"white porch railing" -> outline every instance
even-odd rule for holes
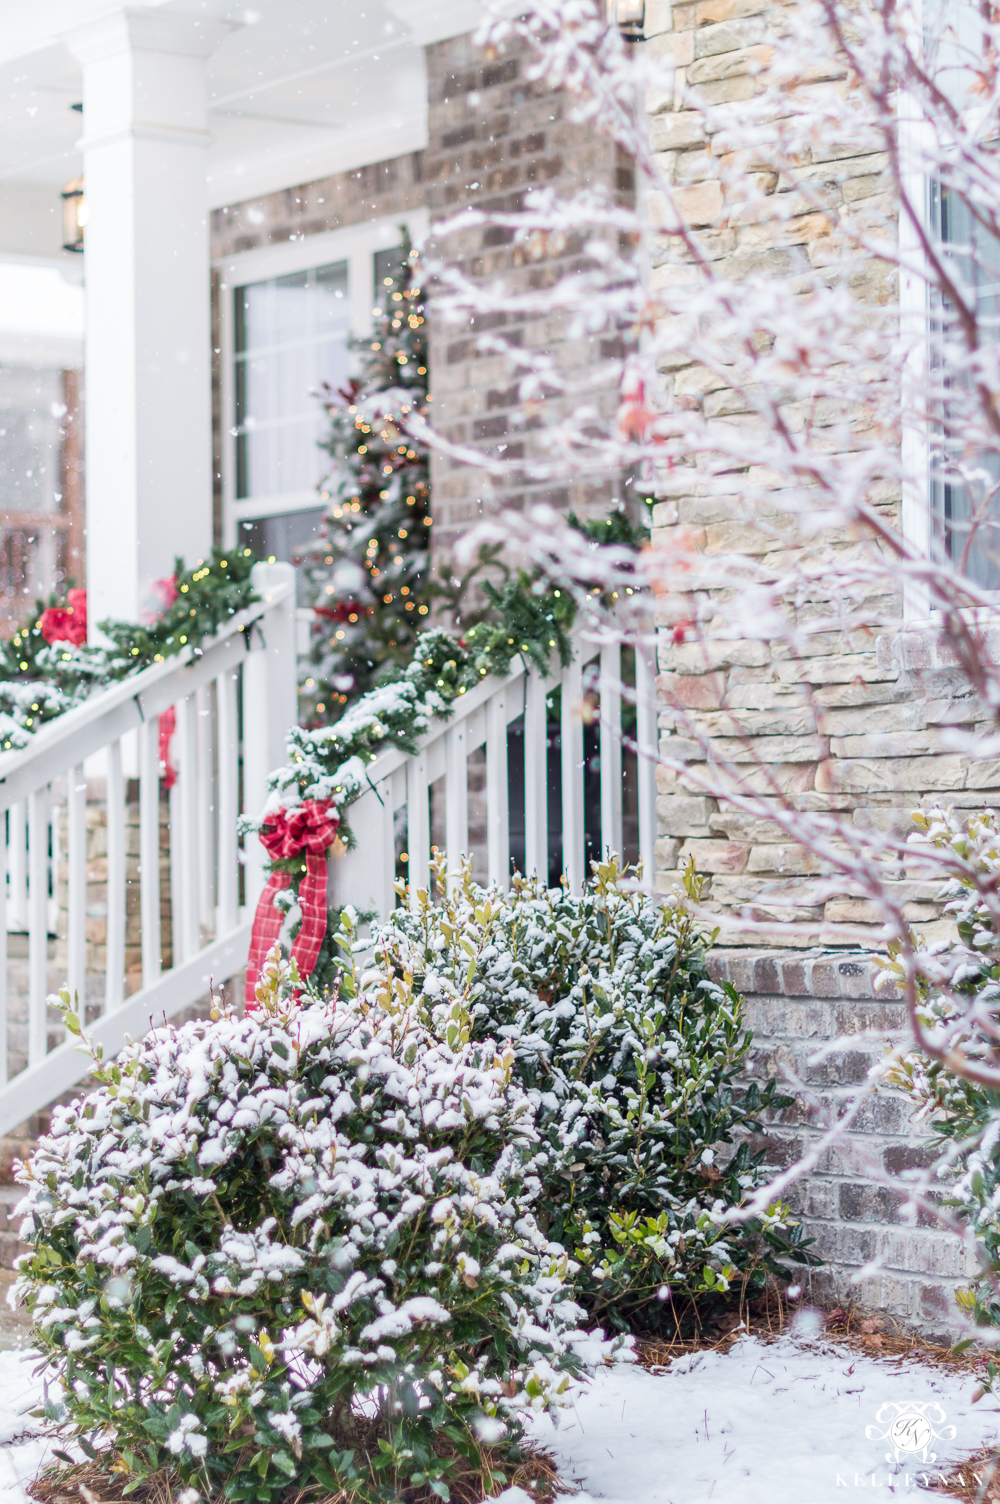
[[[239,615],[205,646],[142,671],[43,728],[24,751],[0,755],[0,906],[0,1134],[25,1120],[85,1076],[88,1062],[47,1009],[46,995],[64,980],[93,1015],[89,1031],[112,1057],[128,1035],[141,1035],[155,1019],[182,1011],[245,966],[255,903],[263,883],[263,850],[254,838],[242,854],[235,831],[240,812],[258,813],[265,800],[268,774],[286,760],[285,735],[296,719],[295,598],[291,565],[256,565],[252,579],[262,601]],[[178,771],[166,821],[161,816],[159,716],[177,707],[171,759]],[[65,890],[65,966],[49,955],[60,887]],[[169,964],[165,965],[163,934],[169,893]],[[104,935],[97,963],[88,967],[87,954]]]
[[[567,669],[544,676],[520,663],[503,678],[486,678],[455,702],[452,718],[431,725],[415,755],[392,749],[381,754],[366,770],[371,787],[347,812],[358,846],[331,861],[332,902],[386,915],[396,905],[397,835],[405,819],[405,865],[414,908],[418,888],[429,886],[431,827],[429,789],[443,779],[444,845],[451,863],[470,851],[468,756],[483,744],[486,752],[486,876],[506,889],[511,869],[509,810],[513,789],[508,770],[508,727],[523,716],[524,776],[524,871],[544,875],[549,871],[550,835],[561,823],[561,865],[575,894],[581,891],[585,876],[586,834],[599,854],[623,853],[622,716],[622,650],[617,642],[601,643],[575,638],[576,657]],[[653,646],[651,641],[635,653],[638,849],[647,878],[654,870],[657,727]],[[595,809],[586,821],[583,699],[586,680],[599,692],[600,832],[597,840]],[[559,718],[560,769],[558,810],[549,808],[547,697],[561,687]]]

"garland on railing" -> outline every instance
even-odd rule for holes
[[[433,719],[448,718],[457,700],[488,675],[504,676],[517,655],[545,674],[555,653],[564,668],[572,660],[571,630],[577,618],[579,592],[554,586],[539,572],[505,571],[502,585],[482,584],[490,614],[457,637],[438,627],[418,635],[414,659],[403,671],[366,694],[332,726],[314,729],[294,728],[287,739],[290,763],[271,774],[269,799],[261,820],[241,819],[241,834],[258,833],[271,855],[268,884],[258,904],[247,976],[246,1006],[254,1008],[257,974],[268,949],[278,936],[284,915],[300,901],[300,888],[311,869],[315,890],[300,906],[305,916],[292,930],[298,974],[322,988],[330,984],[337,964],[337,944],[320,911],[326,904],[325,865],[319,894],[313,832],[321,827],[329,830],[329,845],[338,837],[349,848],[357,844],[344,819],[344,811],[372,785],[367,770],[381,753],[393,747],[412,754]],[[612,542],[638,549],[647,534],[618,511],[599,523],[573,523],[595,542]],[[308,935],[308,965],[303,965],[302,937]]]
[[[157,603],[146,624],[105,620],[99,626],[108,643],[87,645],[86,592],[70,589],[64,602],[52,595],[46,604],[39,601],[29,621],[8,641],[0,643],[0,751],[26,747],[39,727],[82,702],[94,689],[122,679],[212,637],[231,617],[258,599],[249,580],[254,561],[249,548],[225,552],[213,550],[211,557],[186,570],[181,559],[176,559],[174,575],[156,583]]]
[[[340,837],[350,848],[355,840],[343,821],[343,811],[369,788],[366,768],[384,751],[393,747],[412,754],[433,719],[450,716],[454,702],[488,675],[506,675],[513,659],[520,655],[545,674],[554,652],[564,668],[573,658],[570,634],[579,610],[573,591],[552,586],[540,572],[508,571],[503,586],[482,585],[492,615],[457,637],[440,628],[430,628],[417,638],[415,655],[407,668],[366,694],[332,726],[314,729],[294,728],[287,737],[290,763],[274,771],[269,778],[270,795],[265,815],[303,800],[330,801],[341,813]],[[614,512],[604,521],[583,523],[572,517],[571,522],[593,540],[610,541],[638,549],[647,535],[622,512]],[[260,830],[261,821],[241,820],[241,833]],[[288,870],[305,870],[301,863],[294,859]]]

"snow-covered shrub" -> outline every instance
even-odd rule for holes
[[[983,1273],[957,1296],[959,1308],[978,1326],[1000,1326],[1000,1075],[997,1070],[1000,1029],[1000,930],[996,892],[1000,883],[1000,817],[990,809],[970,815],[937,806],[914,813],[917,840],[931,844],[950,859],[954,873],[945,890],[945,914],[955,924],[953,936],[917,946],[914,985],[920,1031],[929,1049],[912,1051],[889,1072],[889,1082],[908,1090],[931,1133],[927,1149],[933,1172],[927,1176],[926,1195],[969,1231]],[[905,984],[906,969],[895,950],[887,964],[887,975]],[[966,1058],[960,1075],[947,1062],[951,1052]],[[972,1079],[978,1065],[984,1080]]]
[[[353,998],[297,1003],[274,952],[258,989],[262,1007],[244,1020],[215,1006],[215,1021],[159,1029],[99,1070],[101,1088],[54,1114],[52,1129],[20,1176],[28,1191],[19,1287],[36,1321],[36,1340],[63,1379],[67,1416],[82,1437],[104,1437],[110,1464],[137,1478],[167,1467],[205,1495],[271,1501],[292,1484],[365,1500],[398,1498],[403,1488],[446,1498],[453,1468],[479,1469],[485,1494],[504,1484],[504,1460],[516,1460],[521,1412],[555,1404],[583,1367],[579,1308],[567,1296],[570,1260],[538,1227],[531,1213],[538,1143],[530,1102],[511,1079],[512,1051],[471,1038],[462,1005],[445,1000],[430,1016],[399,975],[385,988],[374,978]],[[611,1350],[590,1337],[587,1352]]]
[[[778,1254],[802,1259],[801,1231],[782,1206],[740,1225],[727,1225],[727,1212],[760,1182],[762,1154],[753,1155],[745,1140],[732,1152],[735,1134],[762,1130],[761,1112],[789,1104],[772,1082],[737,1088],[751,1042],[737,991],[708,978],[705,959],[706,942],[681,900],[654,903],[630,889],[615,861],[596,865],[582,898],[515,877],[510,894],[476,888],[467,871],[438,906],[421,893],[419,914],[398,910],[379,936],[378,949],[435,1001],[461,999],[472,1019],[474,1039],[494,1039],[515,1051],[515,1076],[531,1098],[548,1158],[540,1207],[548,1232],[575,1252],[577,1294],[596,1318],[641,1331],[675,1327],[689,1298],[709,1306],[737,1281],[741,1291],[760,1289]]]

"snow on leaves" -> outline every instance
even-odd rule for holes
[[[405,1424],[411,1457],[397,1459],[393,1482],[437,1465],[431,1444],[436,1427],[455,1421],[464,1436],[478,1416],[496,1417],[516,1437],[522,1410],[556,1404],[584,1365],[576,1350],[582,1313],[566,1293],[573,1264],[534,1219],[538,1145],[530,1101],[511,1078],[512,1053],[458,1028],[447,1005],[430,1014],[403,990],[362,989],[360,997],[299,1007],[287,999],[289,977],[272,966],[270,997],[251,1019],[224,1012],[214,1022],[159,1029],[99,1071],[102,1087],[54,1114],[52,1130],[21,1175],[27,1189],[23,1235],[33,1248],[21,1263],[20,1288],[36,1316],[48,1360],[64,1376],[68,1416],[82,1431],[103,1430],[133,1471],[151,1471],[169,1461],[189,1481],[203,1467],[218,1485],[238,1466],[253,1469],[253,1497],[270,1498],[292,1474],[356,1486],[356,1463],[335,1447],[351,1440],[351,1396],[362,1400],[385,1431]]]

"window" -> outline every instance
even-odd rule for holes
[[[349,303],[347,262],[343,261],[234,288],[236,436],[236,495],[239,500],[280,495],[314,488],[322,477],[324,457],[317,447],[325,428],[323,409],[315,394],[325,385],[340,388],[348,376]]]
[[[80,517],[71,513],[70,502],[80,503],[75,474],[70,476],[66,418],[68,388],[73,382],[73,373],[3,364],[0,368],[0,616],[6,629],[19,622],[36,597],[46,597],[67,571],[79,576],[78,561],[70,558],[70,534],[79,529]]]
[[[971,358],[953,309],[940,302],[931,317],[934,383],[942,414],[931,444],[931,492],[934,535],[943,553],[977,584],[986,589],[1000,589],[1000,446],[984,425],[981,402],[970,379]],[[941,244],[947,249],[954,279],[969,307],[975,308],[979,342],[1000,343],[1000,242],[957,194],[935,186],[931,193],[931,210]]]
[[[369,334],[373,309],[389,290],[384,283],[398,268],[400,223],[393,217],[240,253],[217,264],[220,277],[222,444],[222,530],[225,547],[245,543],[260,557],[288,558],[314,535],[323,512],[317,486],[326,473],[327,457],[319,446],[328,426],[319,393],[324,384],[340,388],[354,371],[351,340]],[[411,237],[418,238],[427,224],[426,211],[415,211],[406,217]]]
[[[908,537],[923,551],[949,560],[981,588],[1000,591],[1000,442],[985,412],[974,374],[991,368],[1000,354],[1000,235],[994,206],[986,195],[974,212],[969,206],[962,158],[956,157],[954,178],[947,157],[940,159],[941,139],[925,122],[923,94],[907,109],[905,92],[900,96],[899,138],[905,185],[912,203],[924,202],[927,235],[941,250],[953,284],[975,316],[978,351],[971,350],[953,298],[943,298],[932,272],[930,284],[906,263],[918,264],[922,242],[905,214],[899,222],[901,322],[911,349],[904,368],[903,527]],[[981,72],[986,40],[978,0],[922,0],[923,54],[935,88],[972,126],[983,109]],[[917,585],[906,591],[905,614],[916,621],[925,618],[929,602]]]

